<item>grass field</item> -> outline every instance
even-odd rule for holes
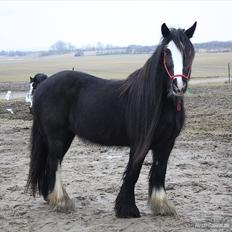
[[[42,72],[50,75],[59,71],[75,68],[77,70],[90,73],[97,76],[111,79],[120,78],[126,78],[129,74],[143,65],[150,55],[119,55],[74,57],[73,53],[72,54],[65,55],[42,57],[0,57],[0,82],[11,81],[28,81],[30,76],[32,76],[39,72]],[[193,67],[192,78],[201,77],[216,77],[218,76],[223,77],[227,76],[227,64],[232,62],[232,53],[200,53],[196,55]]]

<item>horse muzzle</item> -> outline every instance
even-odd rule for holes
[[[188,81],[185,77],[184,79],[181,75],[177,76],[172,80],[172,87],[173,95],[176,96],[183,96],[185,93],[187,89]]]

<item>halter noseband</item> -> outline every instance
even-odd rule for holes
[[[189,71],[187,75],[181,74],[171,75],[167,67],[166,62],[166,48],[164,48],[164,62],[163,60],[164,67],[170,79],[173,80],[178,77],[181,77],[188,80],[190,78],[191,64],[189,67]]]

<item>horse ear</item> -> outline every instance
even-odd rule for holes
[[[30,82],[33,82],[33,79],[30,75]]]
[[[186,34],[188,38],[192,38],[192,37],[194,33],[196,28],[197,22],[195,22],[190,28],[185,31],[185,35]]]
[[[170,33],[170,30],[169,29],[165,23],[163,23],[161,27],[161,31],[164,38],[168,37]]]

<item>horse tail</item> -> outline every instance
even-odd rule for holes
[[[29,173],[26,188],[26,192],[30,189],[33,196],[35,197],[35,196],[37,192],[41,195],[42,194],[46,197],[44,193],[45,189],[47,185],[46,180],[46,168],[47,164],[48,148],[47,144],[46,137],[43,132],[39,122],[38,116],[35,113],[34,116],[31,134],[31,147],[30,162]]]

